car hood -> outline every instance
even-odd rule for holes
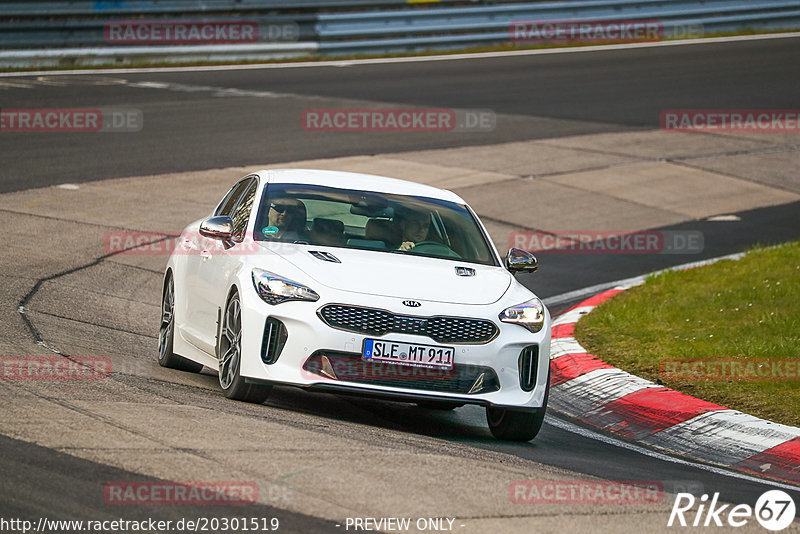
[[[261,246],[273,252],[305,273],[315,282],[342,291],[413,300],[480,305],[495,303],[504,295],[512,280],[511,274],[503,268],[417,256],[340,248],[296,246],[275,247],[261,241]],[[321,260],[310,251],[330,253],[342,263]],[[474,276],[458,276],[455,267],[465,267],[474,271]]]

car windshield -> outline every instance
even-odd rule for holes
[[[424,256],[489,265],[497,265],[485,236],[471,212],[463,205],[438,199],[344,189],[313,185],[277,183],[266,186],[255,222],[254,240],[276,241]]]

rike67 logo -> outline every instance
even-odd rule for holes
[[[796,508],[794,500],[786,492],[779,490],[770,490],[761,495],[756,502],[755,507],[745,504],[732,505],[719,503],[719,493],[714,493],[710,501],[708,495],[704,494],[698,499],[690,493],[677,493],[667,525],[669,527],[676,526],[707,527],[711,526],[724,527],[741,527],[747,525],[754,516],[758,523],[763,527],[771,531],[779,531],[785,529],[794,521],[796,514]],[[697,509],[693,510],[697,504]]]

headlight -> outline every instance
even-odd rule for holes
[[[296,300],[309,301],[316,301],[320,298],[316,292],[306,286],[292,281],[265,270],[259,269],[252,269],[252,278],[254,286],[260,297],[269,304],[274,305],[279,304],[283,302]]]
[[[543,326],[545,319],[545,313],[543,304],[537,297],[525,303],[505,309],[498,317],[502,322],[516,324],[524,327],[534,333],[539,332]]]

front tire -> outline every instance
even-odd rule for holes
[[[542,407],[531,411],[515,411],[503,408],[487,406],[486,411],[487,422],[494,437],[501,440],[526,442],[536,438],[541,428],[545,415],[549,396],[550,384],[550,376],[548,371],[548,379]]]
[[[246,383],[245,379],[240,375],[241,355],[241,306],[238,293],[234,292],[231,296],[226,306],[223,321],[219,346],[219,381],[224,395],[230,399],[259,404],[264,402],[271,392],[271,386],[266,386]]]
[[[203,365],[175,354],[173,351],[175,323],[174,312],[174,305],[175,301],[173,277],[169,273],[164,288],[162,298],[162,308],[161,323],[159,331],[159,348],[158,363],[163,367],[184,371],[197,373],[202,370]]]

